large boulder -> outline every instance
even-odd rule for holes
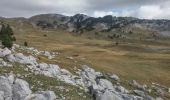
[[[82,68],[78,73],[81,78],[83,81],[85,88],[92,86],[94,84],[96,84],[97,77],[98,78],[100,77],[103,76],[101,73],[97,72],[93,69],[88,67],[87,65],[83,65]]]
[[[137,96],[128,93],[130,92],[123,87],[121,86],[113,86],[113,84],[108,80],[103,78],[101,73],[97,72],[93,69],[85,65],[81,67],[83,68],[79,70],[78,73],[81,78],[83,83],[82,86],[84,87],[85,91],[89,92],[92,96],[94,100],[152,100],[152,98],[148,96],[145,96],[144,92],[139,90],[135,90],[134,92],[136,95]],[[143,89],[142,86],[135,81],[133,82],[133,86],[138,88],[142,90]],[[115,80],[115,74],[112,78]],[[116,77],[116,80],[118,80],[118,77]]]
[[[15,79],[13,74],[5,74],[4,76],[0,76],[0,100],[56,100],[56,96],[54,92],[52,91],[41,91],[37,92],[34,94],[32,94],[32,92],[29,87],[29,84],[25,81],[21,79]]]
[[[115,90],[111,82],[105,79],[102,79],[102,74],[98,72],[97,73],[94,69],[87,67],[89,66],[83,65],[81,71],[80,69],[79,74],[81,78],[83,81],[85,90],[89,90],[88,91],[93,97],[93,99],[98,100],[123,100],[121,96],[121,95],[118,94]]]
[[[26,64],[35,65],[33,66],[37,65],[36,59],[32,56],[26,56],[21,53],[17,53],[17,54],[12,55],[14,54],[12,54],[8,56],[7,55],[7,59],[11,62],[17,62],[22,64]]]
[[[105,93],[98,93],[96,96],[96,100],[125,100],[119,95],[114,93],[107,90],[105,91],[103,92]]]
[[[56,77],[61,74],[60,71],[60,69],[58,65],[49,64],[43,63],[42,63],[38,65],[36,69],[37,70],[41,71],[39,72],[41,73],[45,75],[45,76],[52,77]]]
[[[39,73],[49,77],[52,77],[60,80],[70,84],[75,85],[79,84],[79,80],[78,82],[77,79],[75,79],[77,76],[71,74],[68,70],[64,69],[60,69],[58,65],[49,64],[43,63],[39,64],[38,65],[36,68],[34,67],[33,66],[34,70],[35,70],[39,72]]]
[[[21,79],[16,79],[13,85],[13,100],[22,100],[32,93],[32,92],[29,88],[29,84],[25,81]]]
[[[0,100],[4,100],[4,92],[2,91],[0,91]]]
[[[7,100],[12,100],[12,97],[11,99],[12,95],[12,87],[9,80],[5,77],[4,76],[0,76],[0,94],[1,98],[3,96],[4,99]],[[3,99],[2,98],[2,100],[3,100]]]
[[[102,90],[106,89],[110,90],[114,90],[113,86],[111,82],[105,79],[100,79],[98,84]]]

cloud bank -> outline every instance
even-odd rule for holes
[[[89,16],[100,17],[107,15],[120,16],[134,17],[152,19],[170,19],[170,9],[169,4],[170,6],[170,1],[168,0],[0,0],[0,16],[9,17],[29,17],[33,15],[47,13],[55,13],[60,14],[73,15],[79,13],[83,13],[89,15]]]

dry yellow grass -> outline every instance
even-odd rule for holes
[[[39,48],[37,49],[43,50],[56,51],[61,52],[61,55],[59,56],[55,59],[50,61],[48,59],[44,59],[41,61],[45,60],[49,62],[58,64],[62,67],[67,68],[71,70],[74,66],[78,66],[81,64],[86,64],[90,65],[95,69],[103,72],[107,72],[114,73],[118,75],[123,79],[127,80],[131,80],[134,79],[142,83],[146,83],[149,84],[153,82],[159,83],[170,87],[170,51],[165,52],[161,52],[156,49],[170,49],[170,45],[169,41],[157,41],[153,42],[141,41],[135,41],[128,43],[128,40],[127,42],[123,42],[118,46],[113,46],[112,42],[110,41],[90,39],[85,38],[81,37],[72,36],[70,33],[64,32],[59,30],[55,32],[51,31],[46,32],[42,31],[29,31],[25,33],[19,32],[15,34],[17,38],[17,43],[23,45],[24,41],[27,41],[29,46]],[[76,63],[67,59],[66,60],[66,56],[73,56],[78,62]],[[47,33],[47,37],[42,36]]]

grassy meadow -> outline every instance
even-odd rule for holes
[[[161,84],[166,86],[170,86],[170,40],[166,39],[152,40],[127,39],[122,40],[124,39],[110,41],[106,40],[92,38],[88,38],[83,36],[74,36],[70,33],[60,30],[55,31],[51,31],[33,30],[30,26],[30,30],[24,30],[26,31],[15,29],[15,35],[17,39],[16,43],[23,45],[25,41],[28,42],[28,46],[37,48],[41,50],[46,50],[53,51],[61,53],[58,57],[52,60],[49,60],[45,58],[41,57],[42,62],[44,61],[60,65],[60,67],[66,68],[72,71],[74,67],[80,67],[81,64],[85,64],[89,65],[95,69],[102,72],[109,73],[114,73],[118,75],[123,80],[136,80],[143,84],[150,84],[153,82]],[[117,47],[115,44],[116,41],[119,41],[119,45]],[[67,59],[67,57],[73,57],[74,60]],[[45,38],[44,34],[48,35]]]

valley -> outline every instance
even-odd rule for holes
[[[75,29],[72,33],[66,29],[63,29],[63,27],[57,28],[53,28],[46,26],[38,26],[34,23],[31,23],[28,19],[22,18],[12,18],[10,19],[3,19],[3,22],[10,24],[12,26],[16,39],[15,43],[24,46],[24,42],[28,42],[28,47],[33,47],[39,50],[45,50],[51,52],[58,52],[59,54],[54,59],[49,59],[41,55],[36,57],[38,57],[38,62],[41,63],[45,62],[50,64],[59,65],[60,67],[70,71],[70,72],[75,74],[75,68],[80,70],[82,65],[86,65],[96,70],[105,74],[115,74],[119,76],[121,80],[120,84],[129,89],[133,89],[129,84],[130,81],[136,80],[139,84],[146,85],[150,87],[154,84],[158,84],[163,87],[170,87],[170,37],[166,36],[162,36],[159,32],[162,29],[154,30],[149,30],[149,29],[127,26],[126,27],[122,26],[119,28],[114,28],[110,31],[106,32],[105,28],[103,31],[96,29],[89,31],[85,29],[81,34],[81,30],[74,28]],[[71,95],[73,95],[72,99],[77,99],[80,97],[73,94],[68,93],[67,99]],[[23,50],[19,50],[17,51],[29,56],[31,54]],[[165,96],[162,96],[163,99],[168,100],[169,99],[169,95],[165,93]],[[47,77],[38,76],[34,78],[40,77],[45,83],[45,78],[49,78]],[[157,95],[150,93],[154,98]],[[26,79],[32,84],[32,80]],[[52,85],[58,85],[57,81]],[[48,81],[45,86],[48,87]],[[88,95],[85,93],[85,94],[88,100]],[[71,87],[66,85],[66,87],[71,88]],[[165,89],[166,93],[169,90]],[[53,82],[53,79],[50,81]]]

